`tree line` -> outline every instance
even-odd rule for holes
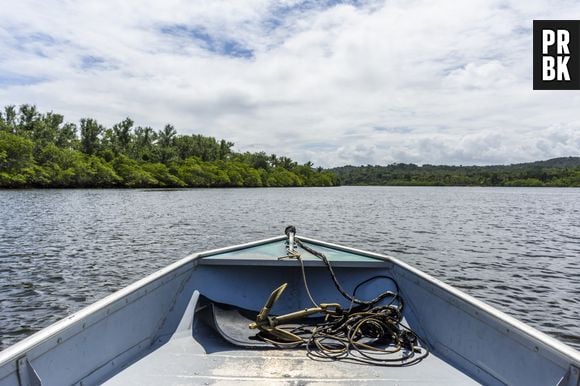
[[[346,166],[329,170],[336,173],[344,185],[375,185],[460,186],[545,186],[580,187],[580,157],[562,157],[544,161],[509,165],[487,166],[464,166],[424,165],[420,166],[413,164],[398,163],[386,166]]]
[[[78,123],[65,122],[63,115],[51,112],[40,113],[34,105],[25,104],[18,107],[9,104],[0,113],[0,188],[50,187],[55,188],[167,187],[275,187],[298,186],[331,186],[340,184],[336,175],[321,168],[314,168],[311,162],[300,164],[287,157],[261,152],[253,153],[232,151],[234,143],[207,136],[178,134],[175,128],[168,124],[158,131],[150,127],[135,126],[134,121],[128,118],[110,127],[106,127],[93,118],[84,118]]]

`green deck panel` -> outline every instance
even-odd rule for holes
[[[287,255],[286,242],[283,240],[268,243],[252,247],[204,257],[201,264],[246,265],[295,265],[299,263],[294,259],[278,259]],[[323,253],[331,263],[335,263],[338,266],[386,266],[388,263],[382,260],[363,255],[304,242],[302,242],[316,251]],[[296,249],[299,253],[306,266],[320,265],[323,264],[321,259],[299,247]]]
[[[280,257],[287,255],[286,244],[285,240],[273,242],[248,248],[205,257],[205,259],[231,259],[233,258],[242,260],[247,259],[263,259],[276,260]],[[363,255],[347,252],[313,244],[304,243],[313,249],[326,255],[330,261],[350,261],[354,262],[361,261],[371,261],[375,262],[380,260]],[[312,260],[319,261],[320,259],[299,247],[295,250],[299,252],[303,260]]]

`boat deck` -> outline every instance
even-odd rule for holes
[[[323,362],[309,359],[303,349],[292,349],[242,350],[226,342],[217,334],[202,324],[196,324],[193,330],[178,332],[166,343],[154,349],[107,381],[104,385],[131,385],[234,384],[247,384],[258,385],[262,384],[295,385],[318,384],[413,385],[479,385],[475,381],[436,356],[432,354],[418,364],[407,367],[382,367],[340,362]]]
[[[244,384],[268,384],[299,385],[312,384],[451,385],[478,385],[476,381],[433,353],[419,363],[405,367],[383,367],[338,361],[321,361],[308,358],[305,349],[244,349],[231,344],[195,316],[197,300],[195,294],[191,299],[176,330],[172,335],[161,338],[158,343],[106,381],[105,385],[119,385]],[[200,266],[208,268],[201,277],[208,278],[210,272],[221,267],[236,266],[237,275],[245,278],[238,290],[247,286],[247,278],[258,269],[266,270],[264,274],[255,276],[254,283],[272,280],[265,288],[271,288],[283,279],[290,280],[289,274],[280,267],[297,267],[297,261],[276,258],[285,254],[285,245],[284,241],[207,257],[199,261]],[[343,266],[373,272],[391,266],[387,262],[351,253],[347,253],[323,247],[316,247],[327,255],[339,271]],[[325,270],[318,269],[308,273],[313,283],[328,281]],[[305,267],[322,267],[320,259],[305,253],[303,257]],[[221,278],[231,284],[237,280],[228,269]],[[328,294],[320,291],[323,286],[317,286],[313,288],[316,297],[328,299]],[[277,302],[282,304],[293,299],[288,295]],[[301,283],[294,283],[295,292],[301,289]],[[246,296],[250,298],[258,298],[261,304],[263,300],[263,296]],[[211,296],[219,298],[220,292],[213,292]],[[294,300],[304,298],[305,296],[295,296]],[[278,274],[283,275],[279,278],[272,278]],[[216,286],[204,286],[212,289]],[[349,278],[341,272],[344,278]]]

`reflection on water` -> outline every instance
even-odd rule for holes
[[[37,330],[190,253],[281,234],[286,224],[295,224],[301,234],[324,240],[393,255],[575,347],[580,347],[580,189],[516,188],[342,187],[338,188],[148,190],[54,190],[0,191],[0,348],[4,348]]]

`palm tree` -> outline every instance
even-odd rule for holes
[[[159,130],[158,139],[158,144],[162,147],[169,147],[173,144],[175,135],[176,135],[176,131],[174,127],[172,125],[168,124],[164,127],[164,129],[160,131]]]
[[[293,161],[289,158],[284,156],[280,156],[279,159],[278,165],[287,170],[290,170],[295,169],[293,168],[297,166],[297,163]]]
[[[103,125],[98,124],[96,120],[88,118],[83,118],[80,122],[81,149],[81,151],[86,154],[93,154],[97,151],[100,146],[100,135],[103,133],[104,129]]]
[[[115,150],[120,150],[123,152],[128,152],[129,146],[131,139],[131,132],[134,122],[129,118],[127,118],[120,123],[113,125],[113,129],[115,144],[120,148]]]
[[[25,135],[31,136],[34,129],[34,122],[38,119],[39,115],[38,111],[35,105],[24,104],[20,106],[19,111],[20,115],[18,128],[23,134],[26,133]]]
[[[7,127],[7,130],[11,133],[15,134],[16,124],[16,115],[17,115],[15,106],[13,105],[9,105],[4,107],[4,115],[3,119],[2,119]]]

